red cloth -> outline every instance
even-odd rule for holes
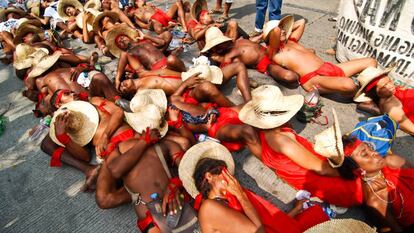
[[[272,62],[268,57],[266,54],[257,64],[256,66],[256,70],[262,73],[268,72],[267,71],[267,69],[270,64],[272,64]]]
[[[196,99],[190,96],[190,93],[191,89],[186,89],[186,90],[182,95],[183,99],[184,97],[184,102],[190,104],[198,105],[199,103]]]
[[[146,213],[146,217],[144,219],[140,220],[138,218],[137,222],[137,226],[140,230],[142,232],[148,232],[149,229],[153,227],[150,226],[152,223],[155,227],[156,225],[154,221],[150,212],[148,210]]]
[[[104,99],[100,104],[101,105],[97,106],[98,109],[105,114],[110,115],[108,116],[112,115],[104,108],[105,104],[106,106],[107,100]]]
[[[232,62],[223,62],[220,64],[220,68],[223,68],[227,66],[228,65],[232,64]]]
[[[412,89],[398,88],[400,87],[396,88],[396,92],[394,94],[395,97],[399,99],[402,104],[405,115],[414,123],[414,89]]]
[[[78,95],[79,99],[83,101],[88,101],[89,97],[89,93],[85,91],[86,92],[80,92]]]
[[[62,166],[61,157],[65,149],[66,148],[60,147],[56,149],[52,154],[50,164],[51,167],[60,167]]]
[[[215,138],[218,131],[223,127],[227,125],[243,125],[243,122],[239,119],[238,114],[237,112],[230,108],[226,108],[222,107],[217,109],[219,110],[220,115],[216,120],[216,122],[212,124],[210,128],[208,130],[208,136]],[[221,144],[231,151],[238,151],[244,147],[244,143],[238,142],[221,142]]]
[[[118,145],[118,144],[134,137],[135,133],[134,130],[130,129],[128,129],[120,133],[115,136],[111,137],[110,141],[106,149],[100,156],[106,159],[111,153]]]
[[[300,224],[302,232],[303,231],[305,231],[310,228],[320,223],[330,220],[328,216],[327,216],[320,205],[315,205],[311,207],[302,212],[296,216],[295,217],[295,218]]]
[[[265,138],[264,132],[260,132],[260,138],[262,146],[262,160],[264,164],[274,170],[276,174],[288,183],[297,189],[303,189],[308,191],[313,195],[331,204],[346,207],[357,205],[361,205],[363,201],[362,185],[360,180],[345,180],[339,177],[321,176],[300,166],[285,155],[274,151],[268,144]],[[327,159],[313,151],[313,146],[310,142],[296,134],[291,128],[283,128],[282,131],[287,132],[291,132],[295,135],[296,141],[321,160]]]
[[[324,76],[340,77],[344,77],[346,76],[342,69],[339,67],[331,63],[327,62],[325,62],[320,68],[314,71],[300,77],[299,80],[300,84],[303,85],[307,82],[314,77],[319,75]]]
[[[174,79],[181,80],[181,76],[173,75],[165,75],[157,74],[159,75],[150,74],[148,75],[140,76],[139,78],[143,79],[142,78],[150,77],[154,77],[154,76],[166,79]]]
[[[388,194],[389,192],[389,200],[395,200],[392,204],[393,209],[393,213],[397,220],[401,225],[406,227],[414,224],[414,169],[393,169],[385,167],[382,171],[386,179],[394,184],[395,187],[389,187]],[[402,217],[399,218],[400,212]],[[395,188],[397,191],[393,192]]]
[[[196,20],[192,19],[189,21],[188,20],[186,27],[187,25],[187,29],[190,29],[195,30],[195,28],[198,24],[198,22]]]
[[[151,70],[156,70],[163,69],[167,67],[167,59],[168,58],[164,57],[162,59],[155,63],[151,65]]]
[[[172,21],[173,21],[166,13],[159,9],[156,9],[156,12],[149,18],[155,20],[162,24],[162,26],[167,27],[169,22]]]

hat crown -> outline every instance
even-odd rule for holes
[[[150,104],[154,104],[149,96],[144,94],[137,93],[131,101],[130,106],[130,107],[133,112],[139,111],[139,109],[145,106]]]
[[[369,67],[364,70],[358,75],[357,79],[360,83],[360,85],[365,85],[372,81],[372,80],[383,72],[381,69],[374,67]]]
[[[224,35],[221,30],[217,27],[211,27],[208,29],[207,30],[205,34],[206,41],[210,41],[221,37],[224,37]]]
[[[81,130],[84,124],[84,118],[82,115],[82,113],[75,111],[69,111],[68,121],[68,125],[67,125],[69,134],[70,133],[75,133]]]

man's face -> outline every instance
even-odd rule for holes
[[[38,42],[40,41],[40,37],[38,35],[31,32],[27,33],[22,39],[23,43],[29,44],[34,42]]]
[[[72,6],[67,6],[65,9],[65,13],[69,16],[76,16],[76,12],[77,12],[75,8]]]
[[[229,49],[232,42],[230,41],[222,43],[218,45],[217,45],[210,50],[214,53],[216,53],[222,55],[226,54],[228,50]]]
[[[109,0],[103,0],[102,3],[102,8],[105,9],[110,9],[111,5],[111,1]]]
[[[8,14],[7,13],[6,19],[8,20],[13,18],[14,19],[19,19],[20,17],[20,15],[13,12],[12,12]]]
[[[118,47],[123,50],[126,50],[128,46],[131,42],[131,39],[128,37],[124,35],[122,35],[118,37],[115,42]]]

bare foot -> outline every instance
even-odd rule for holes
[[[85,173],[86,177],[84,185],[82,186],[80,190],[83,192],[93,192],[96,188],[96,182],[99,172],[100,166],[102,165],[97,165],[97,166],[90,170]]]
[[[326,49],[325,54],[331,55],[335,55],[336,53],[336,51],[332,48],[331,48],[327,50]]]
[[[374,102],[370,101],[371,102],[364,102],[357,105],[357,109],[371,114],[374,115],[380,115],[381,113],[381,112],[378,106]]]
[[[91,67],[95,66],[96,63],[99,57],[98,58],[98,54],[97,52],[93,52],[90,57],[89,60],[89,64]]]

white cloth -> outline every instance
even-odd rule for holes
[[[225,0],[225,3],[233,3],[233,0]]]
[[[11,33],[11,31],[13,28],[17,28],[19,24],[19,20],[17,19],[12,18],[4,22],[1,22],[0,25],[0,32],[6,31],[7,32]]]
[[[58,2],[59,1],[51,3],[47,8],[46,8],[43,16],[46,17],[50,17],[56,20],[57,19],[59,19],[63,21],[61,17],[59,15],[57,11],[57,8]]]
[[[7,8],[9,4],[9,1],[7,0],[0,0],[0,7],[3,8]]]

